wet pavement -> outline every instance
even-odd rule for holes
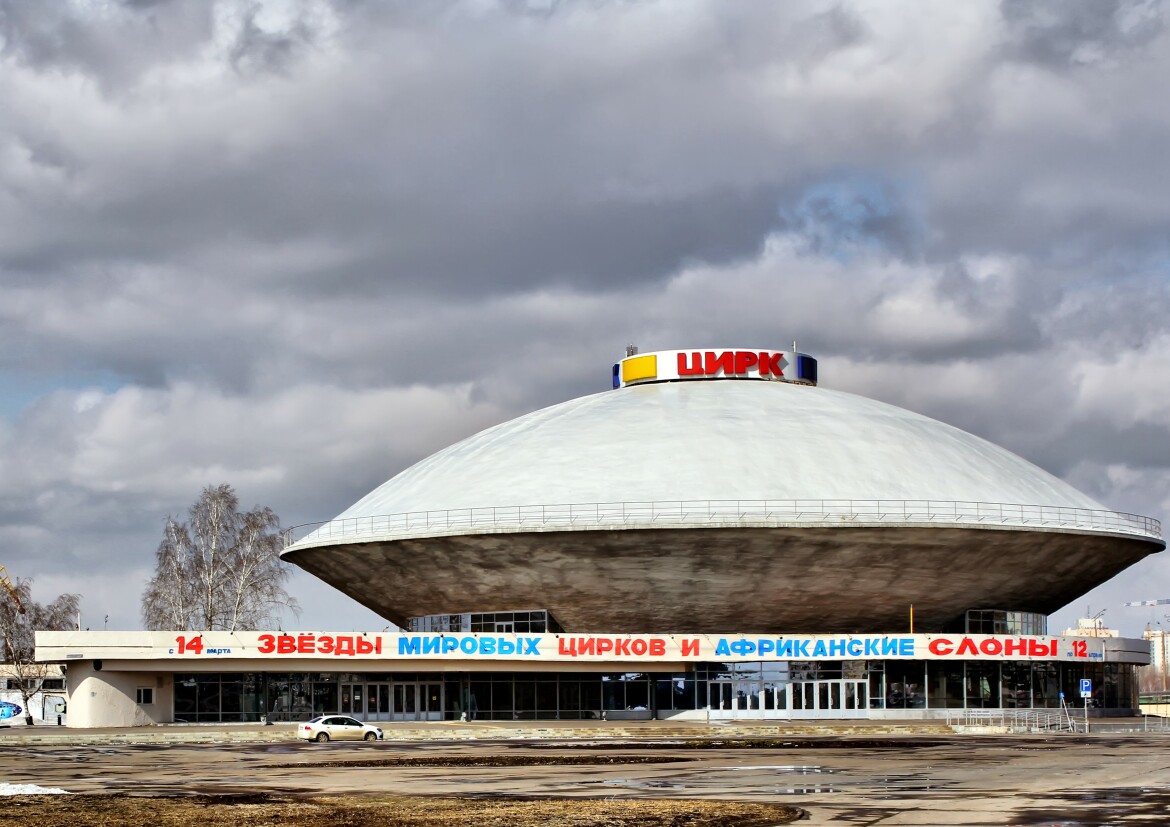
[[[316,744],[294,741],[289,730],[287,739],[257,743],[45,744],[0,740],[0,780],[63,788],[75,792],[145,795],[176,795],[272,792],[288,795],[387,793],[417,795],[578,799],[690,799],[785,803],[805,809],[807,825],[1016,825],[1055,827],[1143,826],[1170,825],[1170,735],[1119,734],[1002,736],[835,736],[775,738],[651,738],[427,740]]]

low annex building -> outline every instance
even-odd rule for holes
[[[1134,669],[1150,660],[1144,640],[1049,636],[1046,615],[1165,545],[1156,519],[1112,511],[1014,454],[951,426],[874,400],[819,387],[817,361],[805,353],[762,348],[714,348],[630,354],[613,366],[611,390],[556,405],[495,426],[435,454],[390,479],[332,521],[291,531],[284,556],[403,628],[399,633],[58,632],[37,634],[37,659],[67,664],[71,726],[194,721],[292,720],[335,711],[375,719],[927,717],[958,709],[1055,707],[1080,700],[1084,679],[1098,714],[1130,714],[1137,705]]]

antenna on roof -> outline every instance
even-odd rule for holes
[[[794,339],[793,342],[793,346],[792,350],[794,354],[798,352],[796,339]]]
[[[626,357],[630,357],[636,355],[638,352],[638,347],[633,344],[628,344],[626,347]]]

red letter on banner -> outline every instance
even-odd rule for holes
[[[733,352],[727,351],[717,355],[713,352],[705,352],[705,364],[704,366],[706,375],[714,375],[721,371],[726,375],[732,375],[735,367],[735,356]]]
[[[735,371],[736,375],[741,375],[746,374],[749,368],[754,367],[758,365],[758,358],[755,352],[737,351],[735,354]]]
[[[929,651],[933,654],[939,656],[944,656],[952,654],[953,649],[951,643],[948,639],[939,638],[931,640],[928,646]]]
[[[1051,641],[1051,650],[1044,642],[1037,640],[1028,640],[1028,653],[1030,657],[1051,657],[1056,655],[1056,640]]]
[[[677,356],[678,373],[680,376],[695,375],[701,375],[703,371],[701,354],[697,352],[690,354],[690,363],[688,366],[688,354],[680,352]]]

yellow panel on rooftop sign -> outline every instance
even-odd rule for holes
[[[654,353],[641,356],[629,358],[622,361],[622,382],[627,383],[647,379],[653,379],[657,377],[657,357]]]

